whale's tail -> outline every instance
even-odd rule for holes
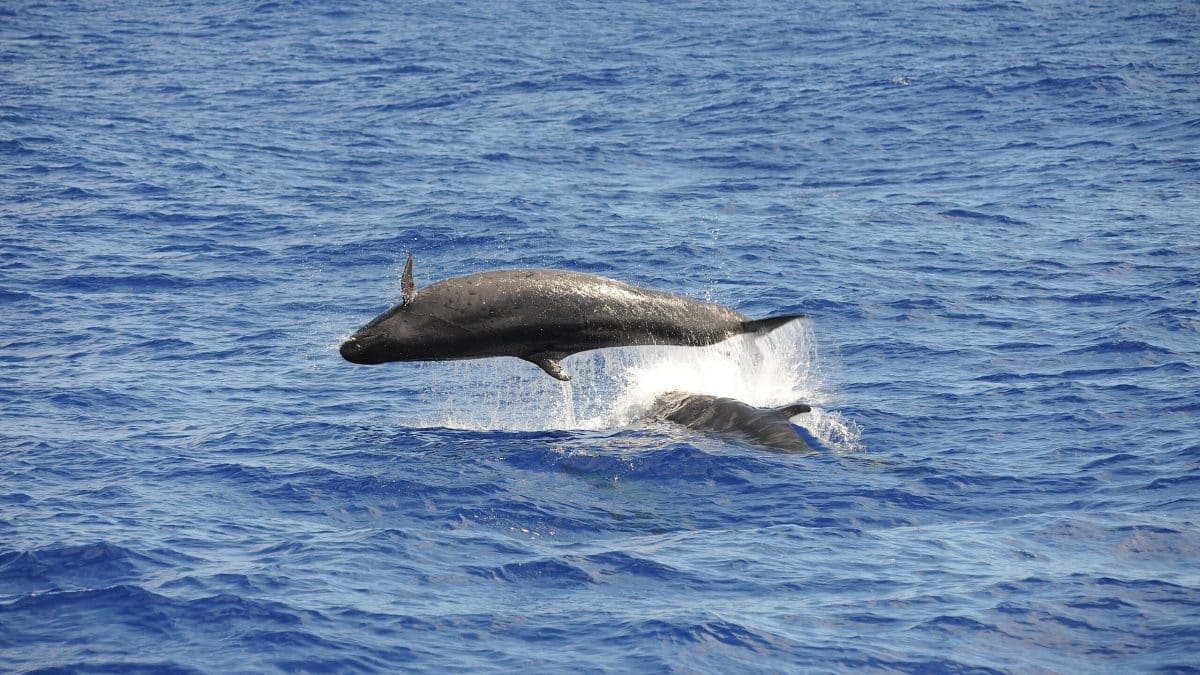
[[[742,322],[743,332],[748,333],[762,334],[770,332],[792,321],[807,318],[807,314],[789,314]]]

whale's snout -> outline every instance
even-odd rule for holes
[[[350,337],[340,345],[339,352],[344,359],[352,363],[368,365],[380,363],[377,359],[372,358],[371,351],[364,342],[354,337]]]
[[[358,346],[356,341],[352,338],[349,338],[342,342],[339,348],[339,351],[342,357],[347,361],[354,362],[358,354]]]

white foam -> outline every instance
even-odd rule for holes
[[[856,450],[860,447],[861,428],[829,407],[834,401],[817,361],[817,346],[809,321],[795,321],[765,335],[743,335],[706,347],[653,346],[616,348],[580,353],[562,362],[572,381],[557,382],[533,365],[511,357],[425,364],[422,368],[438,370],[427,379],[437,383],[428,391],[425,414],[418,425],[478,430],[511,430],[515,431],[622,428],[637,422],[657,395],[674,390],[734,398],[762,408],[804,401],[814,409],[792,419],[823,444],[837,450]]]

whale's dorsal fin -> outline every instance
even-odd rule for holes
[[[416,294],[412,271],[413,263],[413,256],[410,252],[400,281],[402,292],[402,304],[407,305],[411,303]]]
[[[544,352],[539,352],[522,356],[523,359],[535,364],[551,376],[561,381],[569,381],[570,377],[565,371],[559,361],[565,355],[561,354]]]
[[[801,403],[797,403],[789,405],[776,408],[772,410],[773,413],[778,414],[788,419],[799,414],[810,412],[811,408],[809,405]]]

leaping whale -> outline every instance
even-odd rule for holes
[[[801,453],[813,451],[790,423],[791,417],[812,411],[809,405],[800,403],[774,408],[757,408],[732,398],[673,391],[658,396],[651,405],[646,417],[653,420],[662,420],[676,423],[691,429],[739,436],[756,444],[778,451]]]
[[[643,345],[707,346],[744,333],[766,333],[805,315],[789,314],[754,320],[718,304],[638,287],[604,277],[561,270],[523,269],[489,271],[438,281],[417,292],[413,279],[413,257],[409,255],[401,280],[403,300],[370,321],[341,344],[339,353],[348,361],[360,364],[377,364],[393,361],[455,360],[511,355],[535,364],[560,381],[570,380],[559,361],[570,354],[608,347]]]

